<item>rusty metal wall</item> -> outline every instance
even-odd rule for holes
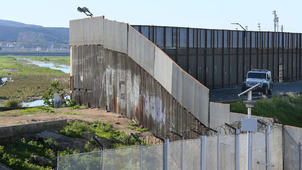
[[[186,138],[192,138],[198,136],[190,130],[192,129],[205,133],[207,129],[194,115],[189,112],[152,76],[126,54],[104,48],[102,45],[72,45],[72,78],[73,82],[72,97],[77,103],[109,110],[123,115],[130,119],[134,119],[141,125],[149,129],[155,134],[162,137],[167,137],[174,139],[178,138],[169,132],[172,130],[186,136]]]
[[[132,26],[162,49],[179,65],[187,72],[209,88],[217,88],[232,87],[241,84],[244,80],[247,72],[252,69],[267,69],[272,71],[273,81],[286,80],[302,80],[302,33],[264,32],[225,30],[202,29],[175,27],[152,26],[134,25]]]

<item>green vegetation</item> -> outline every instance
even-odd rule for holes
[[[24,170],[31,169],[29,170],[52,169],[56,166],[56,158],[58,151],[62,155],[70,154],[79,152],[77,150],[73,150],[69,148],[61,149],[63,148],[58,147],[57,143],[51,139],[35,141],[36,140],[26,140],[24,138],[16,142],[3,146],[0,145],[0,162],[3,163],[11,168],[18,170]]]
[[[27,139],[24,138],[15,142],[0,146],[0,162],[11,168],[18,170],[54,169],[57,165],[56,158],[58,154],[62,156],[70,154],[79,153],[79,149],[70,149],[71,147],[66,147],[67,144],[58,142],[52,139],[31,138]],[[74,138],[73,140],[78,140],[75,138],[81,138],[81,141],[85,140],[83,149],[87,152],[95,151],[99,150],[98,146],[94,139],[84,135],[85,134],[96,135],[102,142],[106,148],[114,148],[131,145],[138,144],[134,138],[123,132],[113,129],[112,125],[108,123],[104,123],[97,121],[90,123],[79,121],[72,122],[68,122],[68,125],[63,128],[60,132],[62,134]],[[74,161],[71,165],[68,158],[66,164],[76,168],[78,163],[84,165],[88,169],[99,167],[100,159],[100,155],[96,153],[95,157],[82,155],[78,156],[74,154],[73,159]],[[113,165],[115,162],[109,159],[105,161]],[[122,153],[115,153],[119,156],[123,157],[127,155]]]
[[[130,122],[128,127],[126,128],[140,132],[145,132],[149,130],[146,128],[140,128],[136,123],[132,122]]]
[[[252,114],[254,115],[268,117],[274,118],[277,122],[284,124],[295,126],[302,127],[302,95],[298,95],[300,96],[275,96],[269,99],[256,101],[256,104],[254,108],[252,108]],[[239,101],[232,103],[231,104],[231,111],[234,112],[243,113],[247,114],[247,110],[244,104],[243,105],[243,100],[239,100]]]
[[[54,70],[47,68],[41,67],[35,66],[37,65],[28,64],[26,60],[21,58],[27,58],[35,60],[39,58],[38,56],[33,57],[25,56],[0,56],[0,77],[8,77],[10,81],[7,82],[6,85],[0,88],[0,99],[15,99],[26,102],[42,96],[43,93],[48,89],[49,83],[56,80],[60,82],[64,88],[64,89],[68,89],[69,83],[69,74],[64,73],[58,70]],[[57,62],[62,62],[58,58],[60,57],[46,57],[48,58],[57,59]],[[69,63],[69,57],[63,57],[68,61]]]
[[[13,110],[4,112],[0,112],[0,116],[7,116],[14,117],[23,115],[34,114],[43,113],[41,112],[46,113],[55,113],[54,109],[50,107],[44,106],[38,106],[40,107],[29,108],[18,110]]]
[[[5,107],[16,109],[22,107],[21,102],[15,99],[10,99],[5,103]]]
[[[123,132],[113,129],[112,125],[108,123],[98,122],[100,121],[95,121],[92,123],[88,123],[79,121],[75,121],[75,122],[70,123],[59,132],[63,134],[63,135],[71,137],[79,138],[83,138],[83,133],[88,133],[96,135],[101,138],[105,139],[109,141],[109,148],[115,148],[125,146],[138,144],[134,138],[130,136]]]
[[[66,96],[66,91],[65,91],[63,86],[58,82],[60,81],[49,82],[50,87],[43,93],[43,97],[42,98],[44,102],[44,104],[45,104],[52,107],[54,106],[54,94],[57,93],[61,96]]]

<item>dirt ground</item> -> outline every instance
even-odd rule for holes
[[[108,112],[104,110],[96,109],[90,109],[84,108],[73,110],[69,108],[60,108],[58,109],[54,109],[55,113],[49,113],[45,112],[33,114],[28,114],[17,116],[14,115],[19,110],[8,111],[4,114],[0,112],[0,126],[10,126],[17,125],[34,123],[46,121],[57,120],[67,119],[68,120],[81,120],[85,121],[90,122],[97,120],[102,122],[106,122],[112,124],[115,129],[122,131],[128,134],[133,133],[138,133],[138,131],[133,130],[129,129],[129,123],[134,122],[116,113]],[[148,132],[141,132],[140,137],[143,141],[147,142],[150,144],[157,144],[162,142],[151,134],[153,133],[146,131]]]

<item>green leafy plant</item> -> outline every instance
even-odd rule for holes
[[[54,106],[54,94],[57,93],[61,96],[66,96],[66,92],[64,91],[64,87],[58,82],[60,81],[53,81],[55,82],[50,82],[50,86],[45,92],[43,95],[42,100],[43,98],[44,104],[45,104],[52,107]]]

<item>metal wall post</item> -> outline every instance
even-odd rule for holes
[[[239,138],[240,130],[238,129],[236,129],[235,136],[235,170],[240,170],[240,163],[239,165],[240,161],[240,157],[239,142]]]
[[[266,134],[265,138],[266,146],[266,170],[270,170],[271,165],[270,160],[270,138],[269,140],[270,132],[270,125],[267,125],[266,127],[266,131],[265,135]]]
[[[169,139],[165,139],[164,141],[164,145],[163,150],[164,148],[163,159],[163,167],[164,165],[163,170],[169,170],[169,156],[168,158],[169,154]]]
[[[206,170],[206,136],[201,136],[200,139],[201,140],[200,143],[201,143],[200,150],[200,170]]]
[[[139,145],[140,155],[140,170],[143,170],[143,152],[142,145]]]
[[[217,131],[217,170],[220,170],[220,133],[221,132]]]
[[[181,170],[184,170],[184,137],[182,137],[181,144]]]

